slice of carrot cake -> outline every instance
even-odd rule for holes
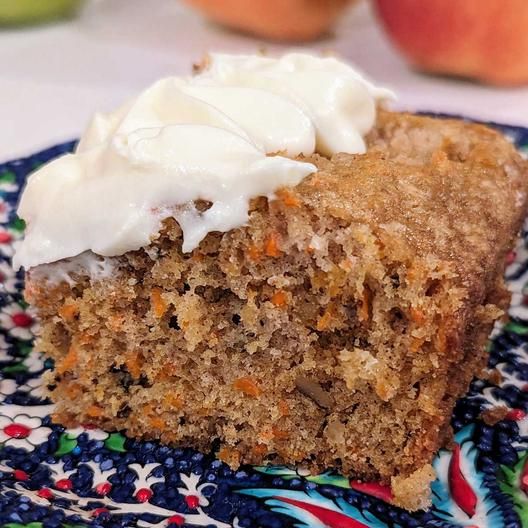
[[[88,421],[107,429],[125,429],[128,435],[208,450],[219,444],[218,456],[230,464],[298,463],[319,471],[331,467],[362,480],[376,479],[391,485],[395,504],[411,510],[427,506],[434,452],[448,440],[452,406],[486,362],[485,340],[509,299],[502,280],[505,259],[527,210],[528,167],[508,140],[484,126],[390,112],[382,108],[391,93],[370,83],[337,59],[290,54],[277,59],[253,56],[212,55],[196,77],[163,79],[110,115],[97,114],[74,153],[51,162],[30,177],[18,211],[27,222],[26,236],[16,252],[15,265],[26,268],[26,298],[40,314],[41,332],[37,346],[56,361],[48,380],[49,395],[56,403],[56,420],[68,426]]]

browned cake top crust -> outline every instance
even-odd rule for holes
[[[488,267],[490,254],[512,236],[511,227],[518,222],[519,208],[526,202],[527,190],[526,165],[513,146],[498,133],[482,125],[464,123],[457,120],[443,120],[382,111],[377,128],[369,136],[369,152],[365,155],[338,154],[329,160],[316,156],[309,159],[319,167],[319,172],[303,181],[295,190],[305,206],[337,218],[348,224],[367,225],[380,240],[395,239],[407,248],[410,257],[433,257],[453,263],[462,280],[473,278],[479,280],[479,273]]]

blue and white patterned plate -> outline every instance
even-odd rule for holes
[[[86,426],[67,430],[51,423],[52,404],[42,398],[41,372],[53,365],[32,348],[32,336],[37,322],[22,297],[23,275],[10,270],[13,242],[22,236],[24,224],[16,218],[14,209],[26,177],[34,168],[74,148],[71,142],[0,166],[0,402],[0,525],[7,528],[156,527],[201,526],[263,528],[299,527],[362,528],[437,527],[510,528],[528,526],[528,231],[523,232],[516,251],[510,255],[507,277],[513,295],[509,321],[496,329],[490,342],[490,367],[497,369],[502,379],[498,386],[488,381],[474,381],[469,394],[458,402],[451,421],[457,435],[453,452],[441,450],[435,461],[438,477],[433,486],[433,507],[428,511],[411,514],[390,505],[391,490],[376,483],[362,484],[331,473],[312,475],[284,467],[246,467],[235,472],[211,456],[188,449],[173,449],[154,442],[133,442],[120,433],[109,433]],[[493,124],[500,129],[528,154],[528,129]],[[483,410],[499,406],[508,408],[507,418],[490,427],[479,418]]]

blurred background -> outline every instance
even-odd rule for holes
[[[528,126],[528,0],[520,0],[207,0],[47,0],[0,0],[0,161],[28,154],[38,149],[79,136],[94,110],[109,110],[160,77],[190,73],[192,67],[207,51],[254,52],[264,49],[273,54],[292,48],[336,52],[380,83],[393,88],[398,96],[396,108],[461,114],[473,118]]]

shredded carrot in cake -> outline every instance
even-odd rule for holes
[[[57,364],[55,369],[58,374],[62,374],[73,369],[77,365],[78,361],[78,355],[76,347],[72,344],[69,349],[65,357]]]
[[[109,316],[108,320],[107,325],[110,329],[117,332],[122,330],[125,321],[125,317],[124,314],[116,314]]]
[[[414,322],[420,326],[421,326],[426,322],[426,318],[424,313],[422,310],[412,307],[410,309],[410,316],[413,322]]]
[[[125,361],[125,365],[128,371],[132,376],[133,378],[137,379],[141,376],[142,370],[142,362],[140,359],[139,354],[130,354]]]
[[[82,388],[79,384],[74,382],[71,382],[65,387],[64,392],[66,396],[73,400],[77,399],[82,393],[83,392]]]
[[[395,388],[389,383],[383,379],[378,379],[376,383],[375,388],[376,393],[383,401],[387,401],[393,396],[395,392]]]
[[[272,295],[271,300],[272,304],[273,304],[278,307],[283,307],[287,304],[288,300],[288,298],[285,292],[280,290],[276,292]]]
[[[280,256],[281,252],[278,246],[278,241],[279,237],[276,232],[272,232],[267,239],[265,243],[265,254],[270,257],[276,257]]]
[[[233,466],[237,466],[240,462],[240,453],[234,448],[228,446],[224,446],[219,450],[218,454],[218,458],[229,465]]]
[[[265,444],[259,443],[252,448],[252,450],[253,454],[258,457],[261,457],[267,454],[268,450],[268,448]]]
[[[425,338],[412,338],[411,344],[409,350],[413,353],[414,353],[418,352],[424,343],[425,342]]]
[[[409,266],[409,267],[406,271],[406,280],[410,283],[414,282],[417,278],[417,271],[413,266]]]
[[[323,331],[329,329],[331,325],[332,321],[334,317],[334,309],[333,305],[329,305],[323,314],[319,319],[315,328],[319,331]]]
[[[279,189],[276,193],[279,199],[281,199],[284,204],[289,207],[299,207],[301,203],[297,196],[294,195],[289,189],[283,188],[284,189]]]
[[[171,360],[167,360],[162,363],[156,373],[155,377],[156,381],[168,381],[177,374],[181,372],[179,365],[175,361]]]
[[[142,408],[142,414],[145,416],[150,416],[154,414],[154,407],[152,403],[146,403],[148,404],[144,404]]]
[[[235,380],[233,384],[234,389],[243,393],[249,396],[255,397],[259,397],[262,392],[261,390],[253,379],[249,377],[242,377]]]
[[[179,395],[175,394],[171,394],[169,393],[164,396],[163,402],[164,406],[165,406],[171,409],[180,409],[183,407],[183,403],[184,403],[182,399]]]
[[[168,306],[162,297],[162,292],[161,288],[152,288],[151,293],[151,302],[154,314],[158,318],[160,318],[166,313]]]
[[[149,417],[148,421],[151,426],[157,429],[162,430],[166,427],[166,422],[163,418],[156,416],[152,417]]]
[[[273,439],[274,438],[278,440],[283,440],[288,439],[290,435],[287,431],[281,429],[276,426],[272,426]]]
[[[271,428],[267,428],[263,430],[259,434],[258,438],[263,441],[265,442],[269,442],[273,439],[274,435],[272,430]]]
[[[158,372],[157,372],[154,378],[155,381],[158,382],[168,381],[172,376],[170,372],[169,372],[164,368],[163,368]]]
[[[79,310],[78,306],[72,303],[65,303],[58,311],[60,315],[64,321],[69,322],[73,321],[78,314]]]
[[[86,410],[86,414],[91,417],[101,417],[103,414],[103,409],[97,405],[94,404],[89,406]]]

